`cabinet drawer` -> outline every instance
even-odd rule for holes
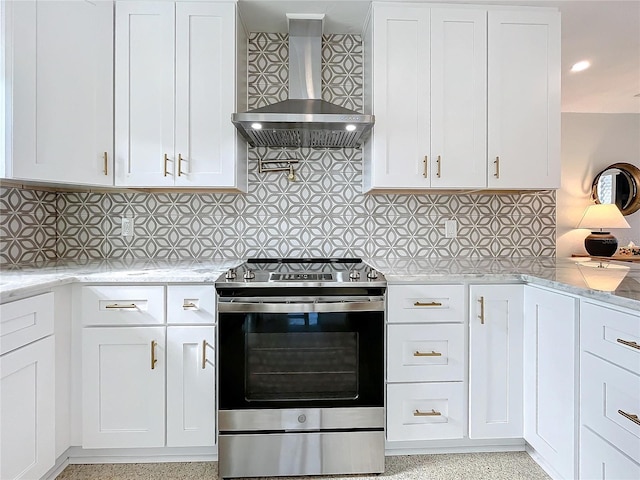
[[[636,372],[640,371],[640,313],[633,314],[586,302],[581,303],[581,346],[582,350],[591,352],[627,369]]]
[[[171,324],[211,324],[215,322],[215,287],[211,285],[172,285],[167,287],[167,322]]]
[[[464,424],[464,391],[462,381],[453,383],[403,384],[391,384],[387,386],[387,441],[393,441],[463,438]]]
[[[390,285],[388,289],[388,322],[393,323],[436,322],[463,322],[465,317],[464,286],[460,285]]]
[[[640,377],[587,353],[582,353],[581,378],[581,400],[582,409],[581,416],[582,424],[591,428],[623,452],[640,462],[640,425],[629,416],[636,415],[640,418]]]
[[[82,324],[87,325],[117,325],[150,324],[164,323],[164,286],[86,286],[81,288],[82,294]]]
[[[0,355],[44,337],[53,334],[54,294],[50,292],[0,305]]]
[[[464,328],[463,324],[437,325],[388,325],[388,337],[387,374],[389,382],[462,381],[464,374]]]
[[[630,459],[590,430],[582,426],[581,430],[580,449],[580,479],[585,480],[637,480],[640,476],[640,465]]]

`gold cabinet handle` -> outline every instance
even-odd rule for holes
[[[618,410],[618,413],[624,417],[638,425],[640,425],[640,421],[637,414],[630,414],[622,410]]]
[[[108,152],[105,151],[103,156],[104,160],[104,175],[107,176],[108,174]]]
[[[499,179],[500,171],[500,163],[499,156],[496,156],[496,160],[493,162],[496,166],[496,170],[494,174],[495,179]]]
[[[437,177],[440,178],[441,176],[441,158],[440,154],[437,158]]]
[[[426,178],[427,178],[428,174],[428,156],[426,155],[424,156],[423,165],[424,163],[423,172],[423,177]]]
[[[442,306],[442,303],[433,301],[431,302],[423,302],[416,301],[413,305],[417,307],[437,307]]]
[[[634,341],[629,341],[618,338],[617,341],[617,342],[630,347],[640,350],[640,345],[639,345]]]
[[[206,367],[206,353],[207,341],[205,340],[203,340],[202,345],[202,369],[205,369]]]
[[[485,308],[484,297],[482,296],[480,296],[478,300],[478,301],[480,304],[480,313],[478,317],[481,321],[481,325],[485,323]]]
[[[152,370],[155,369],[155,366],[157,362],[157,359],[155,355],[155,349],[157,345],[157,341],[153,340],[151,342],[151,368]]]
[[[181,171],[182,157],[180,153],[178,155],[178,176],[180,177],[181,175]]]
[[[192,302],[187,302],[189,303],[184,303],[182,307],[185,310],[192,310],[197,309],[197,305],[196,304]]]
[[[168,173],[167,170],[168,157],[167,154],[164,154],[164,176],[166,177]]]
[[[414,357],[429,357],[442,356],[442,353],[438,352],[436,352],[432,350],[431,352],[425,352],[415,351],[413,354]]]
[[[127,304],[121,304],[113,303],[115,304],[110,304],[105,306],[106,309],[138,309],[138,307],[135,303]]]
[[[414,418],[415,417],[428,416],[441,416],[441,412],[437,411],[436,412],[433,408],[430,412],[420,412],[420,411],[416,409],[413,413]]]

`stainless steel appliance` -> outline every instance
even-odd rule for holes
[[[219,441],[219,474],[220,478],[292,475],[379,473],[384,470],[384,313],[385,278],[357,259],[255,259],[221,276],[216,283],[218,298]]]
[[[321,52],[323,15],[302,15],[288,14],[289,30],[289,99],[277,103],[243,113],[232,114],[232,121],[238,130],[252,146],[281,147],[305,147],[328,148],[357,147],[367,138],[375,122],[374,115],[367,115],[321,100]]]

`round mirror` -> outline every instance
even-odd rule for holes
[[[623,215],[629,215],[640,209],[640,169],[631,164],[625,163],[616,163],[608,167],[597,175],[594,180],[592,186],[592,198],[596,203],[607,204],[616,204]]]

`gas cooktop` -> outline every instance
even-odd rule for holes
[[[229,270],[218,278],[215,286],[258,286],[262,287],[307,286],[319,287],[330,286],[361,286],[365,284],[369,286],[381,286],[386,285],[386,280],[382,274],[376,271],[365,263],[359,258],[344,258],[340,257],[322,258],[293,257],[281,258],[256,258],[248,258],[245,263],[236,268]]]

